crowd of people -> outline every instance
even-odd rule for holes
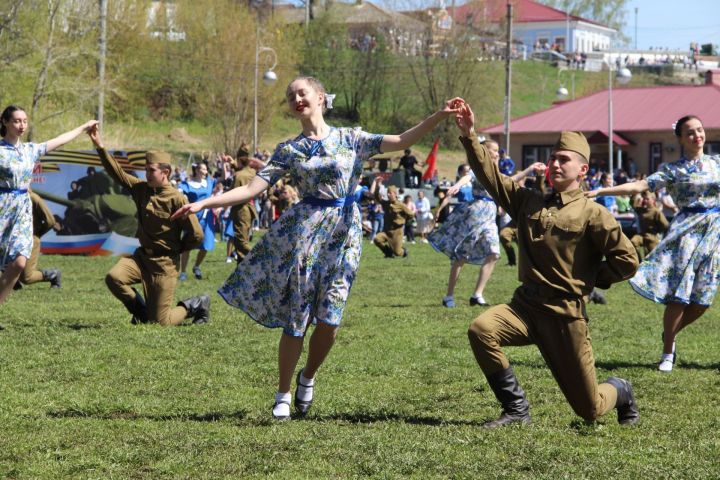
[[[720,278],[717,273],[720,220],[720,158],[703,155],[705,133],[699,117],[681,117],[674,130],[685,156],[647,177],[621,183],[592,169],[589,143],[581,132],[561,132],[546,165],[538,163],[514,173],[495,141],[478,139],[472,107],[461,98],[453,98],[417,125],[398,135],[367,133],[360,128],[332,127],[323,119],[328,99],[324,86],[314,77],[298,77],[288,85],[285,98],[301,129],[300,135],[279,144],[271,155],[257,158],[242,148],[235,157],[218,156],[212,169],[208,158],[194,166],[190,176],[172,168],[167,152],[148,150],[144,181],[126,173],[105,147],[94,119],[46,143],[23,143],[29,119],[23,109],[11,105],[2,112],[0,158],[0,305],[5,301],[28,264],[41,231],[33,232],[30,187],[33,167],[41,156],[86,132],[108,174],[129,191],[137,208],[139,248],[129,257],[120,259],[104,278],[108,289],[130,313],[132,323],[201,324],[210,322],[210,295],[204,294],[174,302],[175,286],[184,277],[192,250],[198,249],[192,272],[202,279],[201,263],[219,232],[227,237],[231,218],[236,268],[218,290],[222,299],[265,327],[281,329],[278,351],[278,378],[271,414],[275,420],[290,420],[293,406],[297,415],[306,415],[314,402],[318,372],[333,347],[360,261],[364,234],[389,258],[408,256],[404,241],[415,242],[415,233],[449,258],[451,266],[444,306],[454,307],[454,287],[465,262],[481,266],[471,305],[485,306],[466,332],[475,359],[503,410],[498,418],[485,423],[487,428],[530,423],[529,403],[502,348],[536,344],[573,411],[589,423],[615,408],[620,425],[633,425],[640,418],[630,381],[615,376],[597,384],[585,305],[595,290],[626,280],[643,297],[665,305],[660,371],[670,372],[677,358],[675,341],[679,332],[702,316],[714,299]],[[454,119],[468,163],[459,167],[456,184],[435,190],[441,205],[433,214],[424,192],[414,198],[393,185],[385,186],[383,175],[363,175],[369,158],[379,153],[406,150],[446,119]],[[500,236],[506,251],[515,238],[519,252],[508,259],[517,264],[520,284],[508,303],[489,306],[483,294],[500,254]],[[593,201],[593,197],[628,196],[642,221],[637,240],[627,238],[613,213],[620,201]],[[658,214],[654,194],[664,189],[676,199],[678,211],[670,225]],[[267,231],[251,249],[249,238],[254,227],[267,226]],[[305,364],[297,370],[307,333],[312,330]],[[637,248],[651,250],[640,265]],[[448,214],[451,198],[457,198],[457,207]],[[409,159],[401,168],[414,168],[415,162]]]

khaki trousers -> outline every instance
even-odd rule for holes
[[[645,255],[650,254],[657,246],[659,242],[658,234],[635,234],[631,239],[631,243],[635,246],[639,258],[641,262],[643,258],[640,251],[640,247],[644,247],[645,251]]]
[[[401,257],[404,253],[403,245],[404,225],[398,228],[379,233],[374,237],[373,242],[386,256],[397,256]]]
[[[243,258],[251,250],[250,239],[250,235],[252,228],[252,224],[255,217],[253,208],[249,205],[244,205],[233,212],[233,227],[234,231],[233,240],[233,244],[239,256]]]
[[[508,247],[512,249],[512,243],[516,236],[517,228],[513,227],[505,227],[499,231],[499,239],[502,246],[507,250]]]
[[[165,326],[179,324],[188,316],[185,308],[181,306],[174,306],[174,293],[177,281],[179,257],[160,256],[151,257],[139,250],[131,257],[121,259],[108,273],[105,279],[108,287],[114,296],[120,300],[126,307],[133,304],[135,297],[135,292],[130,286],[141,282],[143,289],[147,307],[147,322],[155,322]]]
[[[37,270],[37,266],[40,254],[41,242],[40,238],[36,236],[33,236],[33,245],[30,257],[26,260],[26,265],[19,278],[20,282],[25,285],[29,285],[43,281],[44,279],[42,272]]]
[[[470,326],[468,335],[475,358],[486,376],[509,367],[510,363],[500,347],[509,346],[523,346],[533,344],[537,346],[566,398],[576,414],[588,421],[592,421],[615,407],[617,396],[616,388],[607,383],[597,384],[593,354],[586,318],[576,319],[558,316],[547,315],[537,311],[531,311],[514,299],[510,304],[500,305],[491,308],[476,318]]]

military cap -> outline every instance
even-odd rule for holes
[[[564,150],[568,151],[572,151],[577,153],[584,157],[585,161],[588,161],[590,157],[590,148],[586,138],[583,133],[575,131],[563,131],[554,147],[554,151]]]

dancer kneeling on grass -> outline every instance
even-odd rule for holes
[[[448,256],[452,260],[446,296],[441,300],[444,307],[451,308],[455,307],[454,290],[462,268],[465,263],[481,265],[474,293],[468,301],[471,306],[477,305],[488,306],[484,296],[484,289],[500,256],[499,239],[496,219],[497,215],[497,206],[486,190],[477,181],[467,164],[458,167],[459,180],[447,190],[447,195],[438,208],[438,213],[447,207],[453,195],[457,197],[459,204],[445,222],[429,236],[429,242],[438,251]],[[545,165],[538,162],[511,177],[514,181],[518,181],[536,171],[544,171]],[[499,158],[499,145],[493,139],[482,142],[489,153],[492,161],[497,163]]]
[[[114,296],[119,299],[132,315],[131,323],[158,323],[164,326],[181,324],[184,319],[192,317],[195,325],[209,322],[210,299],[208,295],[197,296],[181,301],[173,308],[173,302],[181,253],[189,251],[202,243],[203,233],[195,215],[188,216],[180,222],[171,221],[170,216],[186,202],[182,194],[168,181],[172,171],[169,153],[158,151],[148,151],[146,155],[146,182],[126,173],[112,155],[105,150],[99,131],[96,126],[88,134],[97,149],[102,165],[111,177],[129,190],[138,210],[138,223],[137,236],[140,244],[131,257],[121,259],[106,275],[106,284]],[[133,284],[142,284],[145,298],[132,288]]]
[[[620,424],[634,424],[639,417],[630,383],[614,376],[598,386],[588,330],[585,300],[595,285],[605,288],[634,275],[638,264],[635,250],[612,215],[600,205],[587,199],[580,188],[581,180],[588,170],[589,144],[581,132],[563,132],[555,146],[548,162],[549,177],[554,187],[548,196],[536,190],[522,188],[508,177],[501,174],[488,149],[477,141],[472,110],[468,104],[455,119],[462,133],[461,141],[466,151],[468,161],[479,181],[498,204],[517,222],[519,254],[519,278],[522,283],[509,304],[494,306],[475,319],[467,333],[476,359],[502,408],[501,417],[484,425],[489,429],[513,423],[530,423],[529,404],[501,347],[536,344],[573,410],[589,423],[616,407]]]
[[[451,101],[441,110],[401,135],[373,135],[356,128],[334,128],[326,124],[323,117],[327,95],[321,83],[312,77],[299,77],[289,84],[286,93],[290,110],[300,121],[302,133],[294,139],[278,145],[268,163],[248,185],[182,208],[173,218],[209,207],[220,207],[245,202],[265,190],[285,174],[291,175],[303,197],[302,201],[289,207],[243,260],[218,292],[230,305],[240,308],[262,326],[283,328],[279,346],[279,383],[272,414],[275,419],[284,420],[290,418],[291,383],[309,325],[315,323],[305,367],[298,372],[294,402],[296,411],[302,415],[308,411],[313,400],[316,373],[332,347],[359,263],[362,243],[361,217],[353,195],[361,175],[363,161],[382,151],[394,151],[409,147],[440,122],[456,112]]]
[[[631,195],[649,190],[655,192],[665,187],[680,208],[680,212],[674,217],[664,238],[644,261],[630,284],[637,293],[646,298],[666,305],[663,320],[663,351],[658,368],[662,372],[670,372],[676,360],[675,338],[680,331],[699,318],[707,310],[716,294],[720,278],[717,266],[720,258],[720,156],[704,155],[705,132],[701,120],[693,115],[680,118],[673,129],[684,152],[684,156],[680,160],[663,165],[659,171],[642,180],[588,192],[589,197],[600,195]]]
[[[21,139],[29,127],[27,114],[22,108],[12,105],[4,109],[0,117],[0,186],[0,271],[0,304],[4,303],[24,270],[33,248],[33,236],[31,199],[28,189],[32,180],[33,170],[43,155],[69,142],[97,123],[92,120],[45,143],[23,143]]]

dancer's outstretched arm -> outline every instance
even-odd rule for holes
[[[381,147],[382,152],[396,151],[405,149],[413,145],[442,121],[453,115],[457,115],[464,102],[461,98],[457,97],[447,101],[443,108],[428,117],[417,125],[411,128],[399,135],[385,135],[382,140]]]

